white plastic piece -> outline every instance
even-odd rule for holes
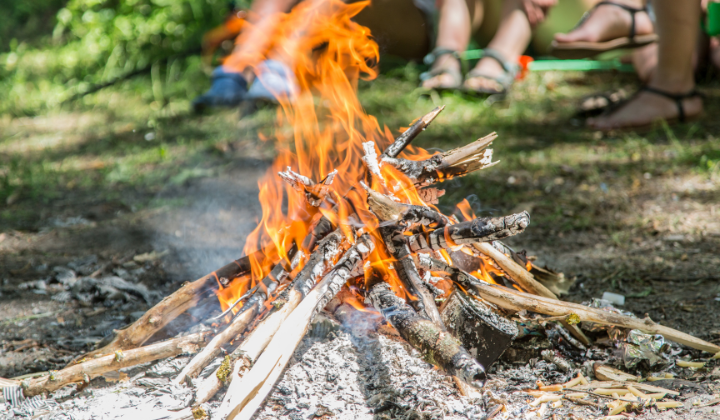
[[[604,300],[608,301],[613,304],[618,305],[624,305],[625,301],[625,296],[623,295],[618,294],[610,292],[604,292],[602,298]]]

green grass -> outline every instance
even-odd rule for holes
[[[507,212],[523,206],[532,208],[533,224],[549,231],[601,231],[616,235],[613,240],[622,244],[624,229],[643,227],[644,220],[617,216],[629,212],[633,196],[644,193],[641,186],[658,177],[695,176],[716,180],[720,166],[719,124],[711,118],[671,128],[662,125],[646,135],[626,134],[609,138],[582,128],[580,122],[571,119],[577,98],[591,92],[632,85],[632,79],[609,74],[537,73],[518,83],[507,101],[493,103],[459,94],[425,95],[416,88],[420,67],[409,64],[386,69],[378,80],[360,83],[360,98],[367,111],[395,132],[439,104],[447,108],[416,141],[421,147],[447,149],[464,144],[495,130],[500,136],[493,146],[496,159],[502,162],[490,170],[446,183],[447,194],[440,203],[446,209],[473,193],[475,209],[480,214]],[[115,199],[130,208],[148,207],[159,190],[200,177],[216,176],[237,158],[273,159],[272,142],[258,141],[258,132],[270,134],[276,111],[267,108],[239,119],[237,111],[218,111],[202,117],[189,114],[189,101],[210,84],[197,62],[190,60],[181,72],[165,66],[156,75],[140,76],[32,118],[0,117],[0,229],[36,229],[50,207],[54,213]],[[719,103],[713,97],[706,101],[707,115],[717,113]],[[709,200],[718,195],[710,191],[702,199]]]

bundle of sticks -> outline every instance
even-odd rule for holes
[[[424,359],[453,376],[457,382],[481,388],[486,378],[485,370],[444,326],[436,302],[438,289],[430,279],[444,278],[449,287],[509,312],[525,310],[548,315],[636,329],[663,335],[668,339],[701,350],[717,353],[720,347],[645,319],[633,318],[558,300],[555,294],[537,280],[500,239],[522,233],[531,221],[527,212],[498,217],[463,221],[443,215],[433,206],[405,203],[393,196],[391,186],[384,193],[370,186],[392,184],[383,178],[381,167],[387,164],[404,175],[426,203],[437,199],[444,191],[431,188],[432,184],[493,166],[491,145],[497,136],[493,133],[465,146],[417,162],[398,157],[403,150],[443,109],[438,107],[408,128],[379,156],[373,143],[364,144],[366,173],[342,199],[327,193],[337,171],[318,182],[289,169],[278,175],[305,197],[305,222],[310,232],[302,243],[293,244],[262,279],[253,279],[254,286],[216,319],[216,329],[143,346],[156,333],[182,313],[214,296],[218,289],[238,281],[246,281],[251,272],[251,259],[269,255],[268,248],[237,260],[175,291],[127,328],[120,330],[108,345],[76,359],[68,368],[21,383],[25,397],[55,390],[70,383],[85,382],[110,371],[187,352],[197,352],[173,382],[194,388],[193,405],[177,415],[203,417],[203,405],[224,387],[228,389],[213,418],[250,419],[273,388],[314,318],[341,289],[354,284],[353,291],[387,320],[409,344],[420,351]],[[339,218],[338,209],[349,195],[362,196],[375,223],[348,223],[349,214]],[[492,264],[511,287],[487,283],[470,274],[474,263]],[[199,373],[211,363],[221,362],[213,374],[199,378]],[[565,324],[577,338],[587,344],[587,339],[575,325]]]

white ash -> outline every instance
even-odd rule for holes
[[[330,415],[338,419],[411,418],[436,418],[455,419],[482,418],[485,413],[480,400],[462,397],[451,379],[420,358],[420,354],[397,336],[388,336],[359,328],[352,335],[344,330],[333,331],[327,339],[306,337],[298,348],[288,368],[256,418],[261,419],[289,418],[306,419],[315,416]]]

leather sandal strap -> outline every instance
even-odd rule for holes
[[[665,91],[660,89],[654,88],[647,86],[642,86],[640,90],[658,95],[674,101],[676,105],[678,112],[678,121],[682,123],[685,122],[686,115],[685,114],[684,106],[682,102],[685,99],[696,97],[703,97],[704,95],[700,92],[695,89],[685,93],[678,94]]]
[[[632,40],[634,40],[636,33],[636,19],[635,15],[640,12],[647,12],[647,6],[641,8],[637,8],[623,4],[610,1],[601,1],[595,5],[592,9],[585,13],[574,29],[576,29],[582,25],[590,16],[597,8],[603,5],[610,5],[618,7],[629,12],[631,17],[631,23],[629,37]]]

